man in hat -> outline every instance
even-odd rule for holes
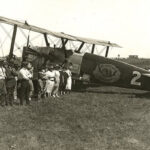
[[[26,104],[29,105],[30,103],[29,98],[30,90],[30,86],[29,81],[31,77],[32,79],[32,76],[28,68],[28,62],[23,62],[22,64],[22,68],[20,69],[18,77],[20,81],[21,85],[20,90],[20,105],[23,105],[23,102],[26,101]]]
[[[14,68],[13,63],[11,63],[5,62],[4,66],[6,70],[6,77],[7,75],[6,82],[7,96],[8,101],[7,99],[6,101],[6,105],[8,105],[8,104],[12,106],[14,102],[14,92],[17,81],[16,80],[17,75],[18,75],[15,69]]]
[[[3,60],[0,60],[0,105],[2,106],[6,105],[6,95],[7,93],[5,81],[6,77],[6,71],[4,67],[3,66],[3,62],[4,64]]]

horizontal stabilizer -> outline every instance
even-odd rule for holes
[[[142,76],[150,77],[150,73],[145,73],[141,75],[144,75]]]

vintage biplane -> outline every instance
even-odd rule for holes
[[[14,26],[10,49],[9,57],[11,58],[13,56],[13,52],[15,41],[17,30],[17,28],[20,28],[43,34],[45,40],[46,46],[44,47],[33,47],[29,46],[29,36],[27,42],[27,46],[23,48],[22,59],[31,61],[34,66],[36,72],[43,65],[49,64],[47,62],[55,64],[57,63],[62,64],[65,62],[70,62],[74,80],[79,81],[97,84],[98,85],[106,84],[108,85],[121,87],[128,88],[132,88],[144,90],[150,90],[150,72],[146,70],[126,63],[108,58],[109,47],[120,47],[118,44],[112,43],[108,41],[104,41],[86,38],[75,36],[70,35],[60,32],[55,32],[34,26],[29,24],[25,21],[25,23],[14,20],[2,17],[0,17],[0,23],[10,24],[10,25]],[[49,35],[62,39],[61,40],[61,47],[57,47],[57,45],[52,46],[47,37]],[[94,54],[95,46],[100,45],[106,47],[105,57]],[[72,49],[67,49],[66,45],[68,41],[78,41],[80,44],[78,48],[74,50]],[[91,52],[85,53],[81,53],[81,50],[85,44],[91,44]]]

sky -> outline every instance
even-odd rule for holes
[[[110,41],[118,44],[124,48],[112,48],[109,54],[110,57],[117,57],[119,53],[121,57],[128,57],[128,55],[139,55],[139,57],[143,57],[150,58],[150,16],[149,18],[150,10],[150,0],[4,0],[6,1],[1,0],[0,11],[0,15],[8,18],[15,19],[21,21],[27,20],[28,23],[34,25],[54,31],[67,33],[78,36]]]

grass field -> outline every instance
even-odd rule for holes
[[[31,106],[23,106],[21,107],[16,105],[12,107],[0,107],[0,150],[150,150],[150,141],[149,143],[150,136],[150,93],[142,91],[125,89],[110,87],[99,87],[101,88],[90,89],[86,92],[81,93],[73,92],[69,95],[65,95],[58,99],[46,99],[40,102],[32,101]]]

